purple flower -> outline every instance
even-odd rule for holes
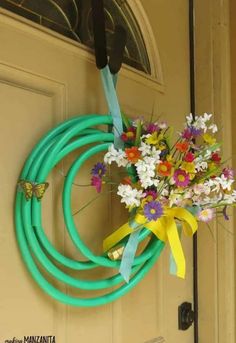
[[[153,123],[149,123],[147,126],[146,131],[148,134],[151,134],[159,130],[159,129],[158,125]]]
[[[91,171],[91,174],[95,176],[99,176],[100,178],[105,175],[106,172],[106,168],[104,164],[99,162],[97,163],[96,163]]]
[[[200,136],[202,134],[202,130],[200,129],[198,129],[192,126],[190,129],[191,129],[192,136],[195,138],[198,136]]]
[[[144,214],[145,216],[149,221],[154,220],[154,221],[161,217],[163,214],[163,209],[161,203],[156,201],[152,201],[146,204],[145,203],[144,210]]]
[[[183,170],[180,169],[176,170],[173,177],[176,185],[179,187],[186,187],[189,183],[190,182],[189,175]]]
[[[95,186],[97,192],[100,193],[101,191],[102,183],[102,179],[97,175],[93,175],[91,179],[91,185],[94,186]]]

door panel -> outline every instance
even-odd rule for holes
[[[177,313],[179,304],[185,301],[192,301],[192,241],[183,237],[183,244],[187,262],[187,280],[181,280],[169,275],[169,248],[167,247],[154,268],[136,288],[124,297],[111,304],[97,308],[73,308],[56,302],[43,293],[28,274],[22,261],[16,244],[14,226],[12,217],[15,187],[20,170],[28,153],[40,137],[57,123],[73,115],[89,113],[105,113],[107,110],[98,73],[92,56],[78,44],[62,40],[27,24],[12,18],[4,10],[0,17],[0,44],[5,48],[0,50],[0,100],[2,112],[1,123],[0,149],[4,168],[0,169],[2,194],[0,201],[0,231],[1,241],[0,245],[1,261],[0,340],[5,340],[15,336],[19,339],[25,335],[56,335],[56,343],[79,341],[85,343],[95,341],[99,343],[143,343],[156,337],[163,337],[167,343],[179,342],[186,343],[193,343],[193,328],[185,332],[178,331]],[[118,93],[122,109],[133,117],[142,115],[148,120],[153,112],[179,129],[189,109],[188,2],[182,1],[142,0],[142,4],[154,33],[162,64],[164,85],[157,84],[155,80],[124,67],[119,78]],[[125,210],[114,200],[107,196],[101,201],[94,203],[76,218],[80,232],[83,238],[94,251],[100,254],[102,238],[125,221]],[[55,169],[49,179],[50,186],[43,202],[43,215],[46,233],[59,250],[72,257],[80,256],[65,233],[60,204],[63,176],[74,157],[73,154]],[[79,189],[73,192],[73,202],[79,206],[95,194],[92,190],[86,190],[87,195]],[[88,183],[90,166],[99,158],[96,157],[86,165],[78,176],[78,182]],[[106,272],[100,269],[95,272],[89,272],[89,277],[94,278]],[[71,294],[75,292],[63,285],[57,284],[60,289]],[[81,291],[75,294],[87,294]],[[79,275],[88,276],[85,272]]]

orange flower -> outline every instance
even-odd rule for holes
[[[157,169],[157,171],[160,175],[165,176],[169,176],[171,174],[172,168],[172,164],[170,162],[166,161],[165,161],[158,164]]]
[[[183,153],[187,151],[189,147],[189,143],[187,142],[180,142],[175,145],[176,149]]]
[[[133,147],[129,148],[126,148],[125,151],[128,161],[132,163],[133,164],[135,164],[138,160],[141,155],[141,153],[138,149],[138,147]]]

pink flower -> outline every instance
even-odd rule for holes
[[[102,184],[102,180],[98,175],[94,175],[93,177],[92,175],[91,181],[91,185],[94,186],[95,186],[97,192],[100,193],[101,191]]]
[[[156,191],[150,190],[148,191],[146,191],[145,194],[145,198],[146,200],[151,201],[156,200],[157,196],[157,195]]]
[[[179,187],[186,187],[189,183],[190,182],[189,175],[183,170],[180,169],[176,170],[173,177],[176,185]]]
[[[211,221],[214,217],[214,210],[212,209],[205,209],[201,211],[198,214],[198,218],[200,221],[207,222]]]
[[[223,170],[223,174],[225,177],[225,178],[229,179],[233,179],[234,177],[234,171],[230,168],[224,168]]]
[[[154,133],[154,132],[158,131],[159,128],[157,124],[153,123],[149,123],[146,129],[146,132],[150,134]]]
[[[190,128],[186,128],[182,133],[182,138],[189,140],[192,138],[192,133]]]

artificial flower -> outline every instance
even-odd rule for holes
[[[151,151],[151,147],[150,145],[145,143],[141,141],[140,145],[138,149],[139,149],[140,152],[141,150],[141,155],[144,156],[149,155]]]
[[[212,133],[216,133],[218,130],[218,128],[216,124],[212,124],[209,126],[209,130],[213,131],[212,132]]]
[[[224,168],[223,170],[223,174],[225,178],[229,179],[233,179],[234,177],[234,171],[230,168]]]
[[[180,167],[183,170],[189,173],[190,174],[195,174],[195,167],[194,163],[190,162],[183,162]]]
[[[175,148],[181,152],[183,153],[187,151],[189,147],[189,143],[185,141],[177,143],[176,142]]]
[[[118,186],[118,190],[117,193],[121,198],[121,202],[126,204],[129,208],[129,206],[133,207],[132,206],[138,207],[140,204],[140,199],[144,196],[142,190],[138,190],[135,188],[133,188],[129,185],[122,185],[122,184]]]
[[[149,202],[155,200],[157,197],[157,192],[152,190],[149,190],[145,192],[145,199]]]
[[[163,215],[163,209],[161,203],[157,201],[152,201],[148,203],[144,206],[144,215],[148,221],[152,221],[153,220],[155,221]]]
[[[104,163],[103,163],[100,162],[96,163],[91,171],[92,176],[93,175],[96,175],[100,177],[104,176],[106,172],[106,165],[105,167]]]
[[[206,209],[205,209],[199,212],[197,216],[199,220],[204,222],[208,222],[212,220],[214,216],[214,210],[210,208]]]
[[[192,132],[190,128],[188,127],[182,132],[181,137],[187,140],[190,140],[192,137]]]
[[[221,158],[218,153],[214,152],[216,153],[212,153],[211,157],[212,161],[214,161],[216,163],[220,163],[221,159]]]
[[[131,127],[127,129],[127,131],[122,133],[121,138],[124,142],[130,141],[134,141],[136,136],[136,129],[135,127]]]
[[[132,163],[133,164],[135,164],[139,159],[141,155],[141,153],[138,149],[138,147],[134,146],[130,148],[126,148],[125,151],[126,156],[128,161]]]
[[[186,155],[184,156],[184,160],[187,162],[193,162],[195,158],[195,155],[191,152],[190,152],[186,153]]]
[[[144,141],[148,144],[153,145],[157,145],[160,141],[161,140],[163,139],[163,134],[159,134],[155,131],[154,133],[147,135],[146,136],[146,141]]]
[[[189,184],[190,180],[189,175],[183,170],[180,169],[176,170],[173,176],[175,183],[178,187],[185,187]]]
[[[204,133],[203,136],[204,141],[210,145],[214,145],[216,143],[216,139],[211,135],[207,133]]]
[[[158,123],[150,123],[147,125],[146,132],[149,134],[151,134],[159,130],[159,128],[157,124]]]
[[[119,168],[120,167],[126,167],[128,163],[125,152],[121,149],[117,150],[116,148],[115,150],[114,144],[111,144],[108,149],[108,151],[105,155],[104,158],[104,162],[107,164],[111,164],[112,162],[116,162]]]
[[[95,186],[97,192],[99,193],[101,192],[102,184],[102,179],[97,175],[93,175],[91,179],[91,185],[94,186]]]
[[[162,121],[164,122],[160,122],[159,124],[159,128],[163,130],[164,130],[168,127],[166,122]]]
[[[160,175],[165,176],[170,176],[172,171],[172,165],[171,163],[167,161],[162,161],[164,162],[159,163],[157,167],[157,171]]]

